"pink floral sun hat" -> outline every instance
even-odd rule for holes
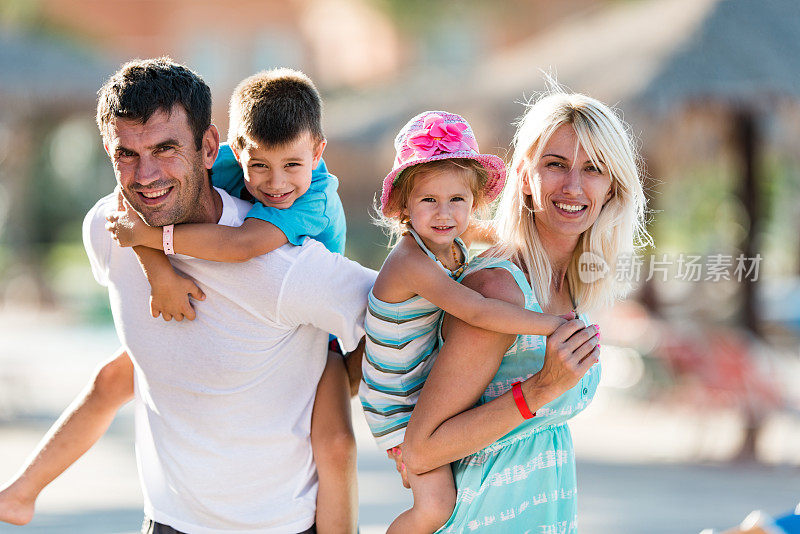
[[[498,156],[480,153],[473,131],[464,118],[458,115],[442,111],[426,111],[412,118],[401,130],[395,139],[394,145],[397,152],[392,171],[384,178],[381,199],[381,211],[387,216],[386,209],[397,175],[410,166],[437,160],[460,158],[465,158],[477,161],[487,170],[489,175],[485,187],[485,195],[489,201],[495,199],[502,190],[506,179],[506,168],[504,162]]]

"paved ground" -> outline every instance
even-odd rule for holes
[[[597,534],[657,534],[696,533],[706,527],[724,528],[737,522],[756,507],[774,514],[789,509],[800,499],[800,468],[787,466],[733,465],[726,463],[623,463],[593,459],[579,462],[580,516],[582,532]],[[141,500],[133,451],[130,414],[123,414],[95,449],[48,488],[42,495],[35,520],[25,528],[0,525],[0,533],[19,532],[65,534],[80,531],[88,534],[134,533],[141,520]],[[363,434],[359,432],[359,474],[362,533],[369,534],[384,532],[387,522],[410,503],[409,493],[401,487],[392,467]],[[47,427],[40,422],[0,427],[0,480],[10,476]],[[579,448],[593,447],[591,442],[578,441]],[[576,440],[583,440],[580,427],[576,432]]]
[[[800,428],[797,416],[781,415],[770,417],[758,451],[765,462],[760,465],[736,465],[725,461],[737,448],[740,437],[740,419],[737,413],[712,412],[635,403],[623,393],[610,387],[601,387],[597,401],[572,425],[578,459],[581,532],[593,534],[666,534],[697,533],[704,528],[728,528],[756,508],[775,514],[793,508],[800,498]],[[85,381],[94,365],[115,348],[114,332],[48,324],[48,328],[33,328],[28,324],[0,315],[0,482],[11,476],[50,424]],[[141,502],[132,443],[132,416],[126,408],[97,447],[48,488],[41,496],[35,521],[23,528],[0,524],[0,533],[136,533],[141,521]],[[392,466],[373,444],[360,413],[356,413],[362,534],[384,533],[387,523],[410,503],[410,493],[402,488]],[[610,364],[607,376],[615,375]]]

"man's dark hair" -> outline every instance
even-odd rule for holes
[[[321,123],[321,98],[312,81],[303,73],[292,69],[280,68],[258,73],[243,80],[235,89],[230,101],[228,142],[235,150],[242,150],[252,143],[264,144],[268,147],[279,146],[292,141],[305,132],[309,132],[316,143],[324,139]]]
[[[203,135],[211,124],[211,93],[209,88],[199,75],[168,57],[154,59],[137,59],[126,63],[108,79],[98,92],[98,102],[96,120],[101,133],[105,136],[108,125],[116,117],[138,120],[144,123],[158,110],[171,111],[176,104],[180,104],[186,111],[197,149],[201,148]]]

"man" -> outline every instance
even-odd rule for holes
[[[96,280],[108,288],[116,329],[135,366],[136,448],[145,503],[146,529],[153,532],[217,533],[284,533],[313,532],[316,477],[309,436],[314,393],[326,360],[328,333],[336,334],[345,350],[353,350],[363,335],[363,319],[367,294],[376,274],[310,240],[298,247],[288,245],[244,263],[220,263],[173,255],[173,266],[194,280],[207,297],[193,322],[166,322],[150,317],[148,301],[150,289],[133,251],[116,246],[105,229],[106,217],[117,209],[116,194],[98,201],[84,222],[84,240]],[[219,148],[219,133],[211,123],[211,94],[204,82],[187,68],[165,59],[134,61],[125,65],[100,89],[97,119],[123,197],[149,226],[194,222],[240,225],[251,205],[210,186],[209,173]]]

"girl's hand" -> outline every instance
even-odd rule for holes
[[[406,467],[402,460],[402,451],[401,446],[398,446],[386,451],[388,458],[393,459],[396,463],[396,468],[398,472],[401,476],[403,485],[406,488],[410,488]]]
[[[585,326],[582,320],[576,319],[565,323],[554,331],[552,335],[547,338],[545,360],[542,369],[526,381],[526,386],[532,390],[538,390],[543,393],[548,403],[576,385],[586,372],[598,361],[599,351],[599,328],[595,325]]]
[[[189,298],[190,297],[199,300],[204,300],[205,296],[202,290],[191,280],[176,273],[163,283],[153,283],[150,301],[151,315],[156,319],[160,314],[166,322],[174,319],[179,322],[184,319],[193,320],[197,317]]]

